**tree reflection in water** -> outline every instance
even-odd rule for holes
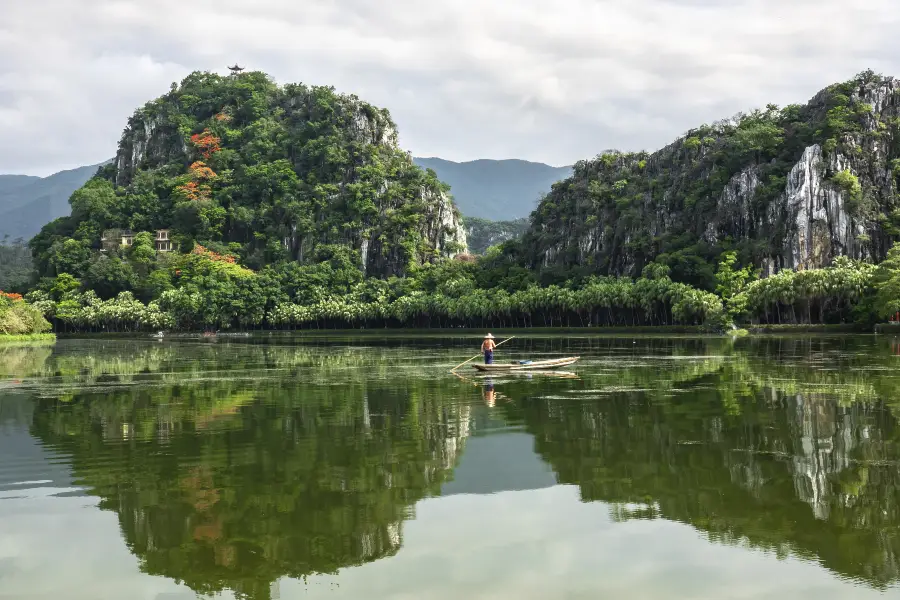
[[[164,345],[99,350],[89,355],[44,355],[30,369],[48,382],[35,411],[32,432],[45,443],[70,455],[77,480],[118,516],[124,538],[145,572],[175,579],[204,595],[229,589],[246,598],[268,598],[272,584],[280,578],[325,573],[391,556],[401,549],[403,521],[413,517],[416,501],[439,493],[464,452],[467,435],[475,428],[473,411],[487,411],[532,434],[536,451],[554,470],[560,483],[578,485],[583,501],[608,503],[615,520],[664,518],[690,524],[715,541],[816,560],[835,573],[880,588],[898,580],[898,478],[897,379],[888,341],[767,338],[731,342],[670,340],[586,342],[578,379],[494,377],[490,387],[446,376],[446,369],[425,376],[400,369],[414,352],[398,349],[255,347],[186,349]]]

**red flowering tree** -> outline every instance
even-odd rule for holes
[[[216,136],[207,128],[202,132],[198,134],[194,134],[191,138],[191,142],[200,152],[204,158],[208,159],[215,153],[221,150],[220,144],[221,140]]]
[[[216,173],[202,161],[197,161],[190,165],[188,172],[190,180],[184,184],[176,187],[176,193],[186,200],[194,201],[209,200],[212,191],[210,186],[202,182],[208,181],[217,177]]]
[[[194,180],[206,180],[215,178],[218,175],[202,161],[197,161],[189,166],[189,173]]]
[[[192,252],[197,255],[203,256],[217,262],[223,262],[233,264],[236,262],[234,256],[228,255],[222,255],[208,249],[201,245],[196,244]]]

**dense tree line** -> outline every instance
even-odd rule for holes
[[[200,248],[187,255],[167,256],[168,269],[144,280],[160,292],[144,304],[129,290],[104,298],[68,273],[45,281],[27,298],[62,330],[87,331],[130,331],[166,329],[243,328],[476,327],[687,325],[718,324],[722,318],[722,302],[712,293],[700,291],[665,277],[637,279],[593,278],[573,285],[541,287],[525,279],[519,288],[479,287],[478,280],[491,279],[490,260],[473,263],[453,261],[424,265],[405,278],[363,279],[355,265],[342,265],[337,257],[314,267],[299,267],[281,272],[270,269],[256,273]]]
[[[138,279],[137,293],[104,285],[102,278],[85,283],[68,274],[46,279],[25,297],[61,331],[133,331],[231,329],[453,328],[460,327],[522,328],[539,327],[670,326],[692,325],[718,331],[730,325],[871,323],[893,317],[900,309],[900,245],[891,250],[887,260],[877,266],[840,257],[828,268],[804,271],[785,270],[760,280],[750,267],[736,268],[736,253],[727,253],[718,266],[716,294],[671,280],[665,266],[651,263],[638,280],[595,276],[542,286],[531,271],[517,269],[499,248],[474,261],[450,260],[415,267],[406,277],[366,278],[347,256],[336,251],[319,264],[249,270],[234,260],[199,246],[189,254],[174,253],[157,258],[155,269]],[[106,257],[124,270],[140,268],[140,263],[128,257]],[[141,254],[137,243],[130,252]]]

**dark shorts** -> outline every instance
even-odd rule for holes
[[[491,350],[486,350],[488,351],[484,351],[484,356],[485,364],[492,364],[493,362],[493,351]]]

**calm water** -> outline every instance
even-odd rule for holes
[[[185,599],[218,593],[225,598],[425,598],[832,599],[900,598],[900,346],[888,336],[873,337],[720,339],[600,337],[532,338],[513,341],[498,349],[498,359],[582,355],[571,375],[476,377],[468,366],[451,376],[448,369],[477,351],[479,339],[433,337],[297,340],[63,340],[51,347],[0,347],[0,599]]]

